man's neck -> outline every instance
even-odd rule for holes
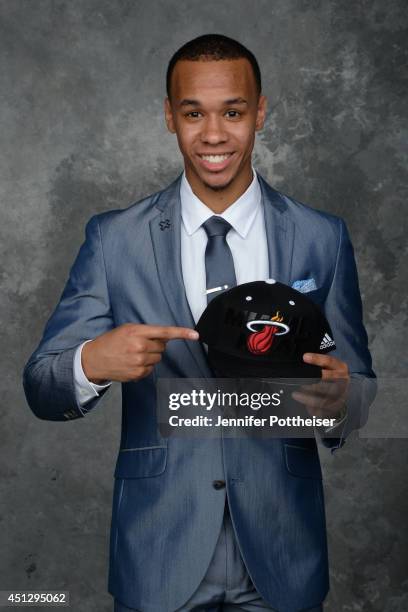
[[[243,173],[235,178],[227,187],[217,190],[206,185],[187,169],[185,169],[187,179],[194,194],[209,208],[216,214],[221,214],[230,206],[247,190],[253,179],[252,167],[250,167],[248,172]]]

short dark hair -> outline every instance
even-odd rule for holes
[[[197,61],[201,60],[206,61],[229,60],[245,58],[249,61],[252,67],[256,83],[258,96],[261,94],[261,75],[259,65],[253,53],[238,41],[220,34],[204,34],[186,43],[175,52],[168,65],[166,77],[166,85],[167,95],[170,100],[171,83],[171,79],[176,63],[181,60]]]

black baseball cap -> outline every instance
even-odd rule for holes
[[[238,285],[212,299],[203,313],[195,328],[200,333],[200,340],[208,346],[208,358],[210,365],[217,377],[234,378],[321,378],[321,367],[303,362],[303,353],[308,352],[326,354],[336,348],[330,326],[320,307],[305,294],[272,279]]]

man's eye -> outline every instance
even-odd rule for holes
[[[240,113],[238,111],[234,110],[230,110],[226,112],[230,118],[236,118],[240,116]]]
[[[186,117],[197,118],[201,114],[197,111],[192,111],[188,113],[187,112]]]

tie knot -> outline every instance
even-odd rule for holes
[[[224,236],[224,238],[232,227],[230,223],[221,217],[214,215],[201,225],[206,231],[208,237],[219,236]]]

